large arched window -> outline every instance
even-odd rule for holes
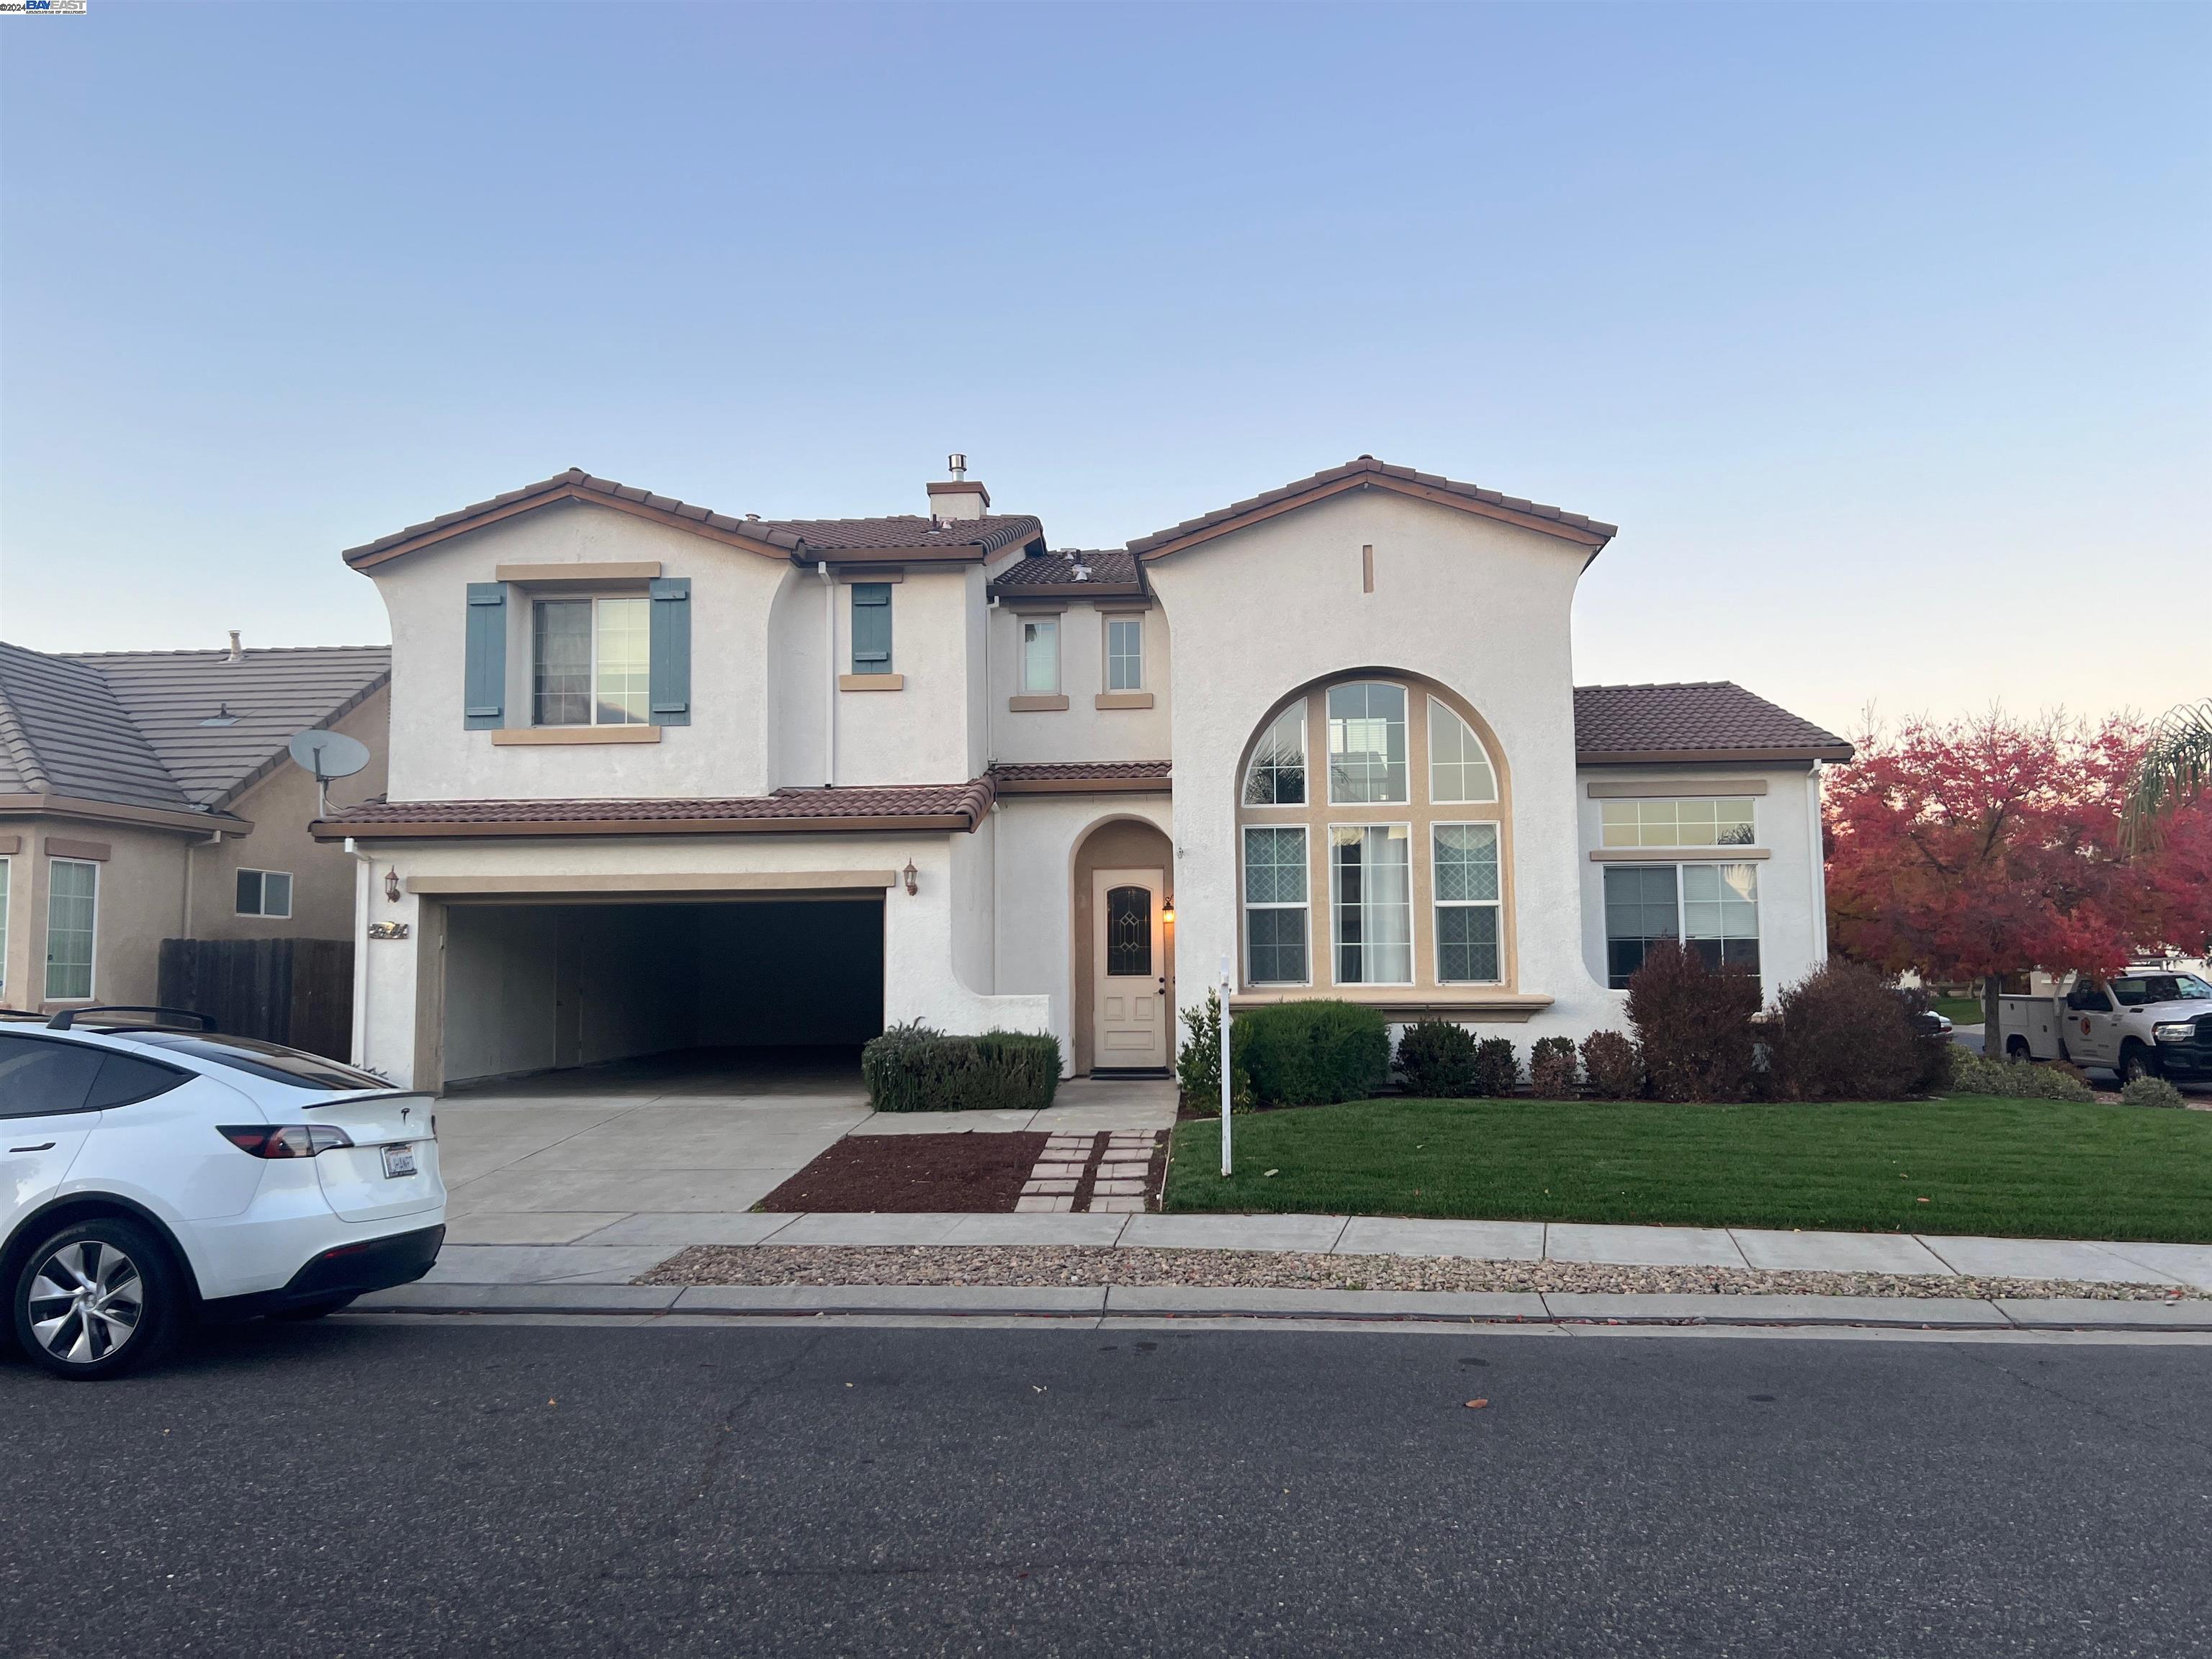
[[[1413,678],[1360,677],[1308,689],[1273,714],[1248,750],[1239,793],[1240,927],[1244,984],[1255,988],[1510,987],[1512,973],[1507,872],[1509,827],[1500,764],[1463,707],[1439,688]]]

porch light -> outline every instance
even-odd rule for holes
[[[1162,922],[1171,924],[1176,919],[1173,898],[1170,896],[1164,905],[1161,914]]]
[[[902,872],[905,892],[911,896],[918,892],[917,880],[918,871],[910,858]]]
[[[384,890],[388,901],[396,904],[400,901],[402,895],[401,884],[396,871],[396,866],[390,866],[387,870],[384,881]]]

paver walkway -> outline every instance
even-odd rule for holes
[[[690,1244],[926,1245],[1042,1244],[1268,1250],[1648,1266],[1710,1265],[1724,1267],[2166,1284],[2212,1291],[2212,1245],[1479,1221],[1419,1220],[1316,1215],[1006,1214],[638,1214],[556,1246],[447,1244],[428,1282],[434,1284],[623,1284]]]

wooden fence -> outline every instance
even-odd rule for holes
[[[307,939],[222,940],[167,939],[160,945],[158,1000],[166,1006],[190,1009],[212,1016],[222,1031],[258,1037],[343,1060],[349,1054],[354,949],[350,940]]]

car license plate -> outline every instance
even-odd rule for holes
[[[418,1173],[415,1148],[410,1145],[384,1146],[382,1152],[385,1176],[388,1178],[403,1178],[415,1176]]]

